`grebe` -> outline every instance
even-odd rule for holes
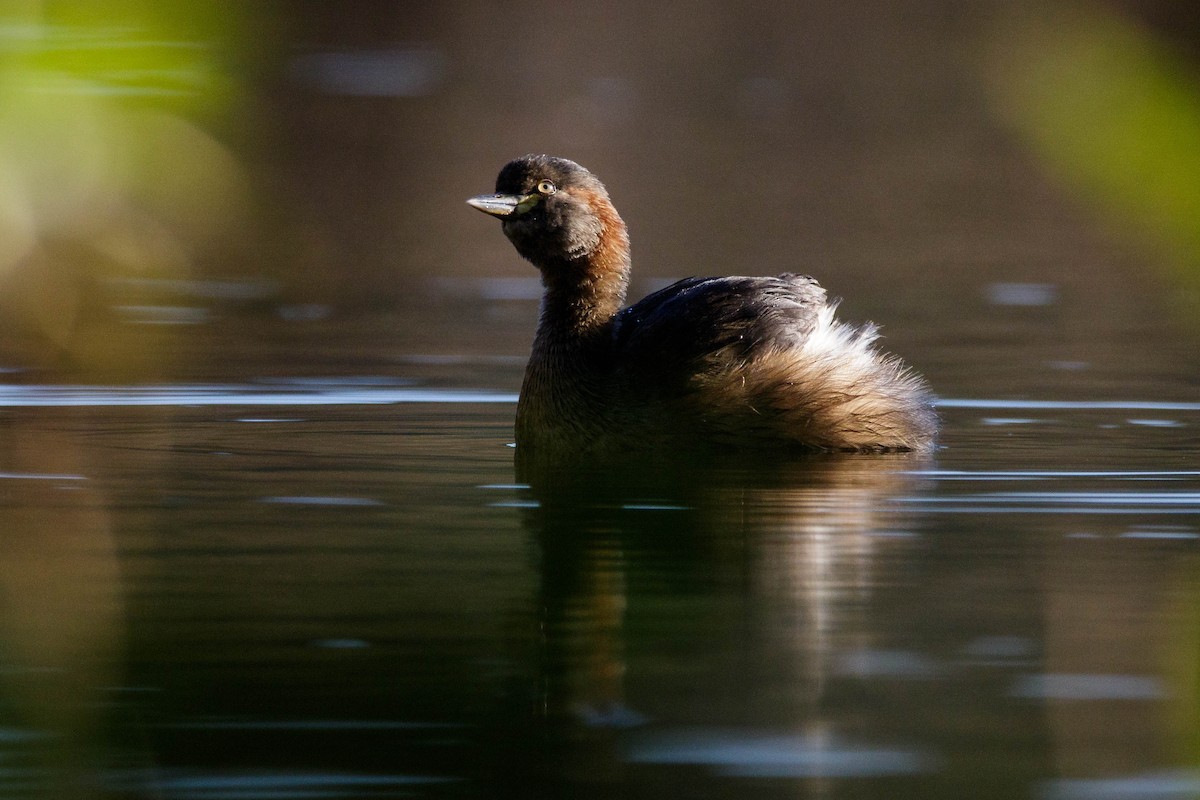
[[[894,356],[881,353],[873,345],[878,335],[874,324],[855,327],[835,320],[836,305],[813,278],[792,273],[771,277],[685,278],[622,310],[631,267],[628,233],[603,184],[585,168],[567,159],[532,154],[509,162],[498,175],[495,193],[468,199],[469,205],[501,220],[503,230],[520,255],[540,269],[544,291],[538,326],[520,394],[516,420],[517,448],[541,451],[599,452],[693,444],[828,451],[898,451],[931,449],[938,427],[927,384]]]

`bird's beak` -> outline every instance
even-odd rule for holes
[[[507,217],[521,214],[531,209],[541,198],[539,194],[525,195],[488,194],[470,198],[466,202],[471,206],[489,215],[500,217]]]

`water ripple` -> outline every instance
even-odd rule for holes
[[[934,768],[936,760],[918,750],[862,745],[827,735],[773,734],[764,732],[701,729],[658,733],[636,738],[627,754],[629,761],[654,764],[688,764],[708,766],[719,774],[735,777],[873,777],[927,772]]]
[[[968,503],[991,507],[1000,504],[1026,504],[1030,506],[1115,507],[1138,506],[1157,506],[1200,510],[1200,492],[1190,491],[1164,492],[1094,491],[1074,491],[1048,492],[998,492],[969,494],[940,497],[914,497],[898,498],[902,502],[933,503]]]
[[[275,386],[259,386],[244,384],[119,386],[43,385],[0,386],[0,407],[122,407],[145,406],[277,406],[355,405],[379,405],[409,403],[475,404],[480,403],[515,403],[518,395],[490,390],[458,390],[405,387],[312,382]]]
[[[896,502],[918,508],[925,513],[1076,513],[1099,514],[1155,513],[1192,514],[1200,513],[1200,491],[1160,491],[1142,492],[1120,491],[1072,491],[1048,492],[996,492],[974,493],[939,497],[929,496],[896,497]]]
[[[1174,470],[1170,471],[1158,470],[925,470],[907,473],[940,480],[970,480],[993,481],[1054,479],[1089,478],[1108,478],[1142,480],[1172,479],[1200,477],[1200,470]]]
[[[357,405],[411,403],[516,403],[518,394],[486,389],[443,389],[388,385],[392,379],[318,379],[282,381],[266,385],[242,384],[194,384],[127,386],[52,385],[0,385],[0,407],[109,406],[315,405]],[[960,398],[941,398],[935,404],[941,408],[1033,410],[1200,411],[1200,402],[1011,400]],[[1153,420],[1159,424],[1176,422]]]
[[[1026,675],[1018,679],[1008,692],[1012,696],[1025,699],[1072,701],[1137,700],[1158,700],[1167,696],[1164,688],[1156,677],[1137,675],[1113,674],[1078,674],[1055,673]]]
[[[403,787],[407,789],[418,786],[451,782],[459,779],[442,776],[384,774],[273,772],[219,773],[179,771],[164,773],[158,772],[143,774],[135,773],[113,775],[115,788],[132,791],[153,786],[156,796],[234,800],[253,798],[377,796],[384,790],[391,794]]]
[[[1180,770],[1117,777],[1062,779],[1047,782],[1037,795],[1048,800],[1182,800],[1200,795],[1200,772]]]
[[[1174,411],[1200,411],[1200,402],[1117,400],[1096,400],[1090,401],[1066,400],[947,398],[941,398],[934,403],[941,408],[1031,410],[1103,410]]]

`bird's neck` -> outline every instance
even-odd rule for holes
[[[601,422],[609,402],[607,374],[611,368],[612,321],[623,305],[630,268],[629,245],[625,227],[614,211],[601,217],[605,227],[597,247],[585,255],[552,263],[538,263],[545,288],[536,336],[523,381],[517,410],[516,431],[518,447],[552,446],[560,437],[565,441],[574,441]]]
[[[545,346],[570,349],[571,345],[584,346],[603,337],[609,325],[624,303],[630,270],[629,242],[625,226],[613,210],[610,215],[602,215],[604,230],[597,247],[587,254],[555,263],[539,264],[545,289],[538,326],[537,341]]]

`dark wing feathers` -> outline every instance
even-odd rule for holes
[[[670,392],[684,390],[683,382],[696,372],[703,362],[719,353],[722,358],[746,359],[764,348],[784,350],[801,342],[815,327],[819,310],[825,303],[825,291],[809,276],[786,274],[775,277],[686,278],[652,294],[621,312],[613,323],[614,362],[629,381],[651,380]]]

